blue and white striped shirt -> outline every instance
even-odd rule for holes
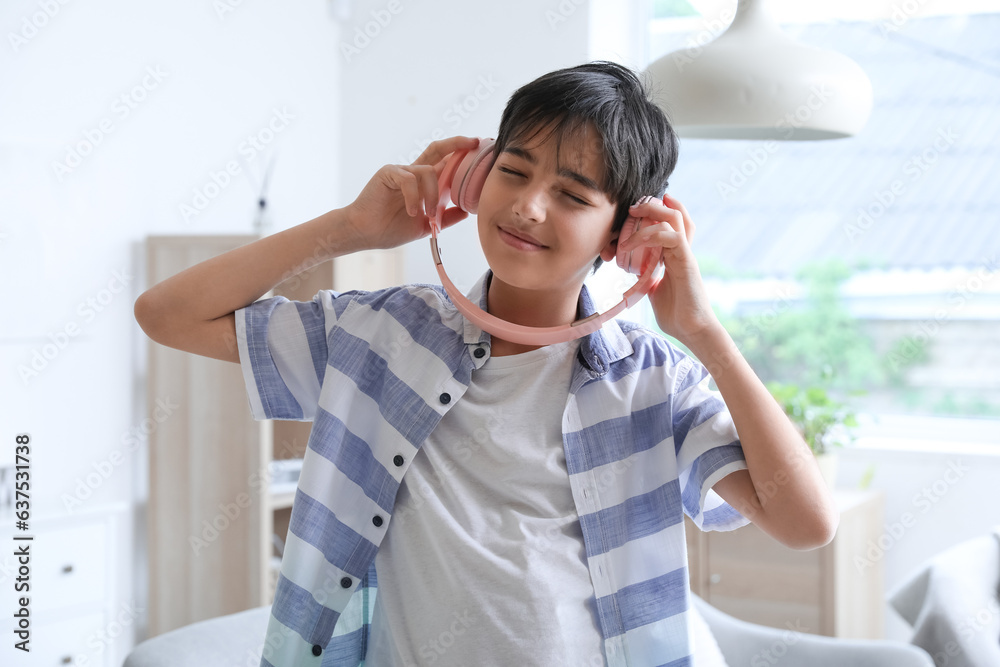
[[[463,397],[473,374],[489,357],[490,336],[463,318],[440,286],[410,285],[369,292],[320,291],[309,303],[277,297],[261,300],[235,313],[239,353],[253,418],[314,421],[296,494],[261,661],[263,667],[358,665],[364,659],[376,591],[375,554],[391,523],[397,489],[417,451],[445,413]],[[709,375],[701,364],[680,352],[660,335],[627,321],[616,319],[581,340],[562,421],[564,450],[572,494],[579,516],[607,662],[611,666],[691,665],[688,622],[690,599],[683,515],[705,530],[732,530],[748,521],[711,491],[711,486],[730,473],[747,467],[732,419],[719,395],[708,388]],[[488,272],[468,296],[485,309]],[[578,303],[581,317],[596,312],[586,286]]]

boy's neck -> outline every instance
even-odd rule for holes
[[[577,309],[581,285],[577,286],[575,291],[569,290],[528,290],[511,286],[499,280],[495,275],[491,275],[487,290],[487,312],[506,321],[524,326],[539,327],[549,327],[569,324],[577,319]],[[543,345],[526,345],[504,340],[491,334],[491,356],[506,356],[526,352],[544,347]]]

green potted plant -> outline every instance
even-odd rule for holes
[[[855,440],[853,429],[858,425],[855,413],[845,404],[830,397],[824,389],[816,386],[801,388],[796,385],[771,382],[766,386],[802,436],[817,460],[821,473],[830,489],[834,488],[837,466],[836,449]]]

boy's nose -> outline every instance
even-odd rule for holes
[[[545,219],[546,195],[540,189],[530,188],[525,188],[520,192],[515,201],[512,208],[514,213],[519,217],[523,219],[535,222],[541,222]]]

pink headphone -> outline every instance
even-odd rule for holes
[[[457,206],[471,214],[476,214],[483,186],[495,159],[493,139],[481,139],[478,148],[468,151],[456,151],[449,159],[439,177],[439,201],[430,223],[432,255],[441,281],[453,303],[465,317],[482,329],[505,340],[526,345],[546,345],[573,340],[596,331],[607,321],[640,301],[654,286],[654,273],[660,262],[662,249],[640,248],[626,253],[619,249],[616,258],[618,266],[630,273],[640,276],[639,281],[623,294],[622,301],[601,315],[597,313],[567,325],[551,327],[531,327],[511,323],[485,312],[461,293],[447,276],[441,261],[437,238],[441,229],[440,222],[449,199]],[[624,240],[639,230],[645,218],[636,218],[629,216],[624,223],[619,236],[619,248]]]

